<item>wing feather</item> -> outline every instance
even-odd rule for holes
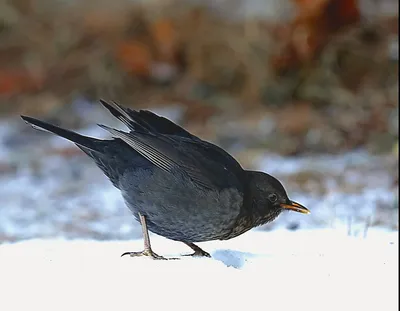
[[[157,167],[169,173],[175,173],[186,174],[195,183],[202,187],[210,189],[220,188],[219,189],[234,187],[240,191],[243,191],[243,179],[244,171],[235,159],[222,149],[191,134],[168,119],[158,116],[152,112],[143,110],[137,111],[123,107],[115,103],[109,103],[102,101],[102,103],[111,113],[130,128],[130,132],[126,132],[118,130],[102,125],[98,125],[112,134],[114,138],[120,139]]]

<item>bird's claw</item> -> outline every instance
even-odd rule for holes
[[[155,260],[175,260],[180,258],[166,258],[157,254],[151,250],[144,250],[140,252],[126,252],[121,255],[121,257],[126,256],[134,257],[138,257],[145,256]]]
[[[201,257],[206,257],[211,258],[211,255],[208,253],[202,250],[196,250],[194,253],[190,254],[185,254],[181,256]]]

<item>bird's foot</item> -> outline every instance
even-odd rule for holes
[[[139,257],[144,256],[149,257],[155,260],[175,260],[180,258],[166,258],[157,254],[150,249],[146,250],[144,250],[140,252],[126,252],[121,255],[121,257],[126,256],[135,257]]]
[[[211,255],[205,251],[200,249],[199,250],[195,250],[195,252],[191,254],[185,254],[181,256],[201,257],[206,257],[211,258]]]

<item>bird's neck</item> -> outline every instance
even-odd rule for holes
[[[253,214],[251,215],[253,218],[253,227],[257,227],[263,225],[272,221],[276,218],[278,217],[282,210],[276,209],[267,214],[264,213],[264,214],[259,213],[258,216],[256,211],[253,211]]]
[[[259,191],[261,191],[256,187],[253,186],[257,181],[256,179],[258,175],[256,175],[251,171],[247,171],[247,183],[248,187],[245,192],[244,203],[242,212],[243,218],[247,219],[248,223],[252,223],[254,228],[272,221],[281,213],[282,209],[268,209],[267,204],[269,203],[266,201],[259,201],[260,197]]]
[[[229,239],[240,235],[246,232],[251,229],[267,223],[271,221],[277,217],[280,213],[280,211],[275,212],[267,215],[261,215],[256,211],[251,211],[250,209],[242,210],[242,214],[238,218],[236,223],[233,227],[231,232],[224,239]]]

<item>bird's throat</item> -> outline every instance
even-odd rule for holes
[[[256,214],[252,215],[253,221],[253,227],[257,227],[263,225],[272,221],[278,217],[282,210],[280,209],[275,209],[266,214],[258,215]]]

